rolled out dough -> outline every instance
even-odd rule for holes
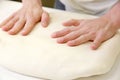
[[[79,46],[73,47],[69,47],[64,44],[57,44],[55,40],[50,37],[51,33],[52,33],[57,30],[64,28],[61,24],[62,22],[72,18],[77,18],[81,19],[85,18],[87,19],[91,18],[95,18],[95,17],[87,15],[81,14],[72,13],[46,8],[45,8],[50,14],[51,19],[51,23],[48,28],[42,28],[40,24],[37,24],[35,29],[34,29],[30,35],[26,36],[21,36],[20,34],[13,36],[9,35],[5,32],[0,29],[0,65],[12,71],[13,71],[26,75],[43,78],[47,79],[58,80],[68,80],[75,79],[81,77],[86,77],[90,76],[103,74],[109,71],[112,67],[120,51],[120,34],[119,30],[118,32],[114,37],[107,41],[103,43],[101,47],[97,50],[94,51],[89,48],[90,43],[91,42],[83,44]],[[19,3],[13,2],[7,1],[9,2],[2,2],[2,5],[0,5],[0,12],[1,10],[0,17],[0,21],[1,21],[7,16],[8,16],[19,8],[20,8],[21,4]]]

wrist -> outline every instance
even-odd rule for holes
[[[107,13],[104,15],[103,16],[103,17],[108,19],[108,21],[112,23],[113,26],[119,29],[120,29],[120,1],[117,3],[115,3],[117,4],[112,7],[114,8],[110,8],[112,9]]]
[[[26,7],[31,6],[38,6],[42,7],[42,5],[41,0],[22,0],[23,6],[28,6]]]
[[[119,18],[116,18],[113,14],[113,16],[110,14],[106,14],[101,17],[101,18],[107,22],[107,23],[111,25],[111,27],[114,27],[112,28],[116,30],[120,29],[120,23],[118,19]]]

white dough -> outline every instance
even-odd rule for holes
[[[84,18],[88,19],[91,18],[95,18],[95,17],[87,15],[72,13],[45,8],[50,13],[51,19],[51,23],[48,28],[42,28],[40,24],[37,24],[35,29],[34,29],[30,35],[26,36],[21,36],[20,34],[13,36],[9,35],[5,32],[0,29],[0,65],[9,69],[9,70],[17,72],[26,75],[43,78],[47,79],[58,80],[68,80],[75,79],[81,77],[86,77],[96,75],[103,74],[111,70],[112,67],[120,51],[120,32],[117,33],[114,37],[107,41],[103,43],[101,47],[97,50],[94,51],[90,49],[90,42],[79,46],[73,47],[68,47],[67,45],[63,44],[57,44],[55,39],[53,39],[49,36],[55,31],[64,28],[61,24],[64,21],[68,20],[72,18],[77,18],[81,19]],[[0,5],[0,12],[1,10],[0,17],[0,21],[1,21],[6,17],[4,16],[8,16],[19,8],[22,5],[17,3],[7,1],[9,2],[2,2],[3,5]],[[16,6],[12,6],[16,4],[19,4]],[[7,7],[10,6],[12,7]],[[10,14],[7,13],[9,12]]]

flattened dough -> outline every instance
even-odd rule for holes
[[[37,24],[35,29],[34,29],[30,35],[26,36],[21,36],[20,34],[13,36],[9,35],[5,32],[0,29],[0,65],[9,69],[10,70],[23,74],[36,77],[55,80],[68,80],[75,79],[81,77],[86,77],[90,76],[103,74],[109,71],[112,67],[120,51],[120,32],[118,31],[116,35],[114,37],[107,41],[103,43],[101,47],[97,50],[94,51],[90,49],[90,42],[88,43],[83,44],[79,46],[73,47],[69,47],[64,44],[57,44],[55,39],[52,39],[50,36],[52,32],[65,28],[60,24],[64,21],[68,20],[72,18],[77,18],[81,19],[85,18],[87,19],[91,18],[95,18],[95,17],[87,15],[72,13],[46,8],[45,8],[50,14],[51,20],[52,18],[51,23],[48,28],[42,28],[40,24]],[[0,5],[0,12],[1,10],[0,17],[0,21],[1,21],[7,16],[8,16],[19,8],[21,5],[20,3],[12,2],[7,1],[9,2],[2,2],[2,5]]]

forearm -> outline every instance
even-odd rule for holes
[[[108,19],[112,24],[114,27],[118,29],[119,27],[120,29],[120,0],[110,11],[103,16],[104,17],[108,18]]]

